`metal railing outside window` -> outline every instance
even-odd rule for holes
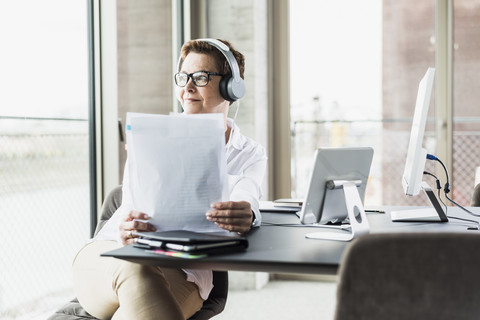
[[[429,205],[424,196],[410,197],[404,195],[401,179],[403,173],[410,134],[411,119],[382,119],[380,120],[353,120],[307,121],[301,120],[292,122],[292,197],[305,197],[313,162],[313,156],[315,149],[320,147],[371,146],[375,151],[366,193],[365,205]],[[450,172],[453,199],[460,204],[465,206],[469,205],[474,185],[476,168],[479,164],[476,159],[480,158],[480,130],[478,131],[455,131],[453,141],[453,172]],[[433,126],[427,126],[423,145],[429,153],[435,154],[436,141]],[[425,170],[440,176],[433,162],[427,161]],[[468,122],[480,123],[480,119],[476,118],[467,119],[456,119],[454,123]],[[423,179],[428,182],[431,187],[435,187],[435,182],[429,176]],[[433,124],[433,118],[428,122]]]
[[[74,297],[71,276],[71,265],[74,255],[89,237],[90,188],[89,175],[88,121],[86,119],[24,118],[0,116],[0,225],[2,225],[2,259],[0,259],[0,319],[27,319],[42,312],[49,312]]]

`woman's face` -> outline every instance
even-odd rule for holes
[[[219,85],[221,78],[221,76],[210,75],[208,84],[203,87],[196,87],[191,78],[189,78],[185,87],[177,87],[177,98],[181,103],[186,114],[211,113],[222,113],[226,116],[228,110],[229,102],[222,97],[219,90]],[[183,63],[180,71],[190,74],[198,71],[219,72],[216,67],[214,58],[206,54],[203,54],[191,52],[186,57]]]

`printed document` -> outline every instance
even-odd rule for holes
[[[159,115],[132,113],[127,113],[126,130],[130,189],[132,193],[134,209],[146,213],[151,217],[150,221],[159,231],[176,230],[187,230],[200,232],[221,231],[214,223],[207,220],[205,215],[214,201],[228,201],[228,193],[225,148],[225,127],[223,114],[177,115]]]

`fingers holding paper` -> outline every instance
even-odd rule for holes
[[[123,246],[124,245],[132,244],[136,241],[133,232],[141,232],[141,231],[145,232],[156,231],[156,228],[148,222],[140,221],[138,220],[147,220],[150,218],[147,214],[137,211],[133,210],[129,212],[129,213],[120,224],[119,228],[120,230],[120,235]]]
[[[211,209],[206,214],[207,220],[214,222],[221,228],[230,231],[241,233],[248,232],[251,228],[253,217],[253,213],[249,202],[243,201],[229,201],[225,202],[216,202],[211,205]]]

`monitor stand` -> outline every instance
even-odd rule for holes
[[[433,207],[434,208],[418,209],[392,211],[391,214],[392,221],[397,222],[448,222],[448,218],[442,208],[432,189],[430,187],[426,182],[422,181],[421,188],[425,194],[428,198]]]
[[[332,232],[319,232],[306,234],[305,237],[309,239],[334,240],[339,241],[349,241],[358,236],[369,233],[369,226],[365,211],[357,188],[357,181],[334,181],[334,187],[326,189],[326,197],[328,193],[331,189],[333,192],[341,190],[333,190],[335,189],[343,189],[346,208],[347,210],[351,228],[350,232],[340,232],[336,233]]]

